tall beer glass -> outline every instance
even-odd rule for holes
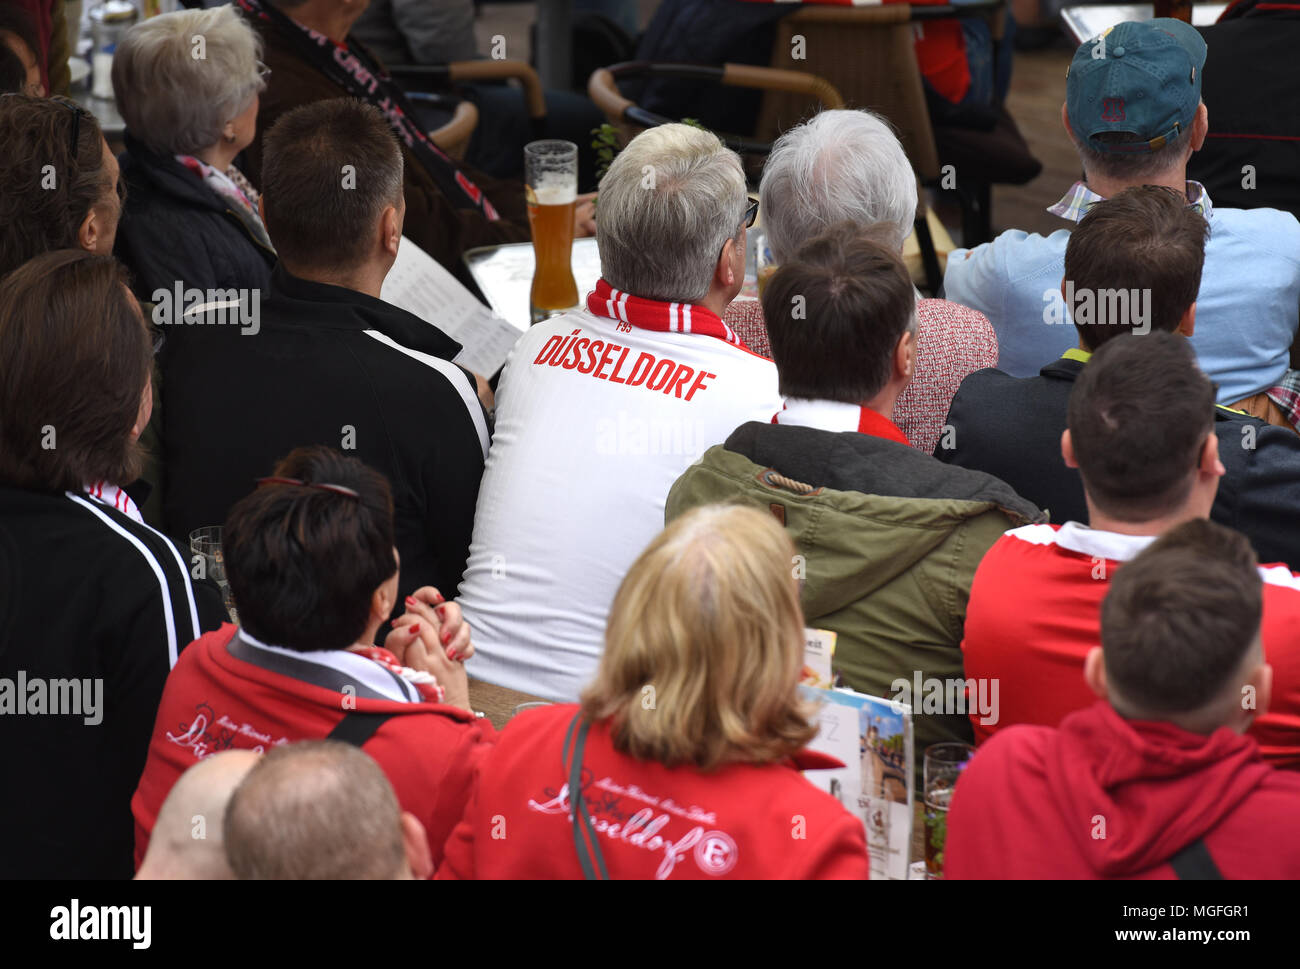
[[[975,753],[975,748],[967,744],[954,742],[931,745],[925,749],[923,766],[925,834],[925,860],[928,879],[943,878],[943,864],[947,825],[947,815],[956,781]]]
[[[525,184],[528,212],[535,254],[535,268],[530,294],[530,318],[534,324],[555,314],[576,307],[579,298],[571,263],[577,181],[577,146],[571,142],[559,140],[542,140],[525,145]]]

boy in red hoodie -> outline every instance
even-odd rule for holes
[[[1263,585],[1250,544],[1242,535],[1208,521],[1194,519],[1167,532],[1116,573],[1101,608],[1101,646],[1092,648],[1085,662],[1085,680],[1103,702],[1068,715],[1057,728],[1022,725],[1002,730],[982,747],[958,782],[948,821],[945,870],[948,878],[1300,878],[1300,841],[1294,837],[1294,819],[1300,810],[1300,775],[1273,769],[1261,760],[1256,740],[1243,734],[1256,715],[1268,707],[1272,677],[1260,639]]]

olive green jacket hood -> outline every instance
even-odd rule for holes
[[[906,445],[856,432],[832,432],[806,427],[751,423],[739,427],[723,445],[712,447],[678,479],[667,498],[667,520],[701,504],[745,499],[769,510],[786,526],[797,552],[793,573],[803,580],[802,601],[808,625],[837,632],[835,664],[848,686],[870,695],[894,697],[896,679],[963,677],[960,647],[971,580],[982,556],[1005,530],[1047,517],[1000,480],[983,473],[947,465]],[[914,721],[918,754],[927,744],[972,737],[965,712],[924,715],[917,709]]]

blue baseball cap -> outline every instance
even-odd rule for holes
[[[1201,98],[1201,73],[1208,53],[1204,39],[1191,25],[1171,18],[1121,23],[1079,46],[1067,72],[1067,117],[1076,139],[1099,151],[1110,153],[1150,153],[1166,146],[1192,127]],[[1098,134],[1117,132],[1135,135],[1136,141],[1119,143],[1097,139]]]

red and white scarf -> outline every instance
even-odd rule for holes
[[[649,330],[701,334],[721,339],[733,345],[747,349],[743,341],[717,314],[698,304],[659,301],[635,296],[612,287],[608,282],[601,278],[587,298],[587,308],[593,315],[616,320]]]
[[[84,489],[87,495],[126,514],[137,522],[144,524],[142,516],[137,506],[125,491],[115,485],[104,482],[84,485]]]
[[[833,432],[858,432],[911,446],[903,432],[889,418],[869,408],[837,401],[798,399],[791,398],[786,401],[782,410],[772,417],[772,424],[810,427]]]
[[[354,645],[348,651],[365,657],[379,664],[394,674],[413,685],[424,701],[434,703],[444,703],[445,691],[433,674],[401,665],[394,653],[381,647],[374,646]]]

